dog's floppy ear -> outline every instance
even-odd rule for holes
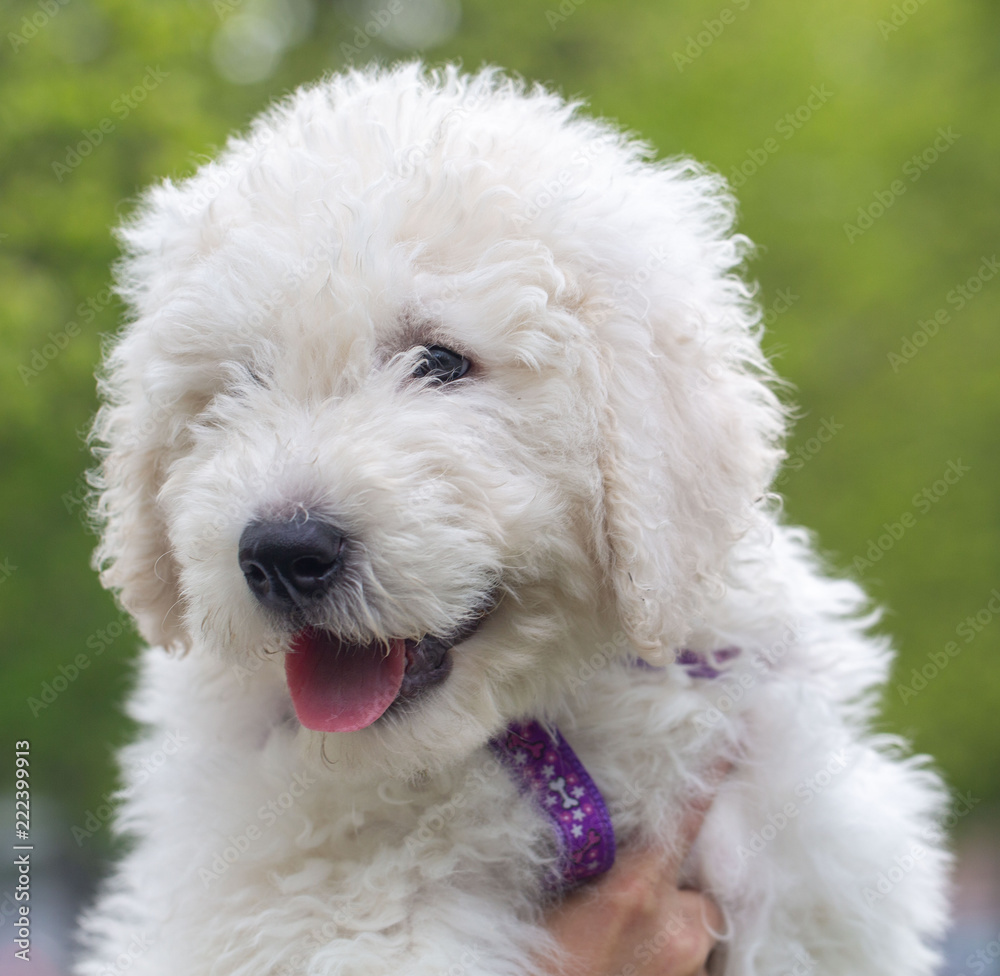
[[[747,248],[746,240],[730,234],[733,207],[720,179],[680,162],[653,171],[641,201],[645,214],[632,213],[632,225],[617,238],[616,254],[631,253],[631,260],[605,283],[600,303],[592,308],[604,394],[600,461],[604,493],[604,558],[622,626],[640,654],[653,663],[664,663],[667,652],[678,647],[696,624],[705,600],[724,586],[724,563],[733,544],[762,514],[760,504],[782,455],[779,444],[784,431],[784,413],[770,386],[772,375],[760,349],[759,316],[750,289],[735,273]]]
[[[133,615],[144,639],[152,644],[185,645],[176,566],[156,501],[168,464],[174,454],[170,426],[171,403],[158,400],[143,384],[140,346],[144,345],[141,319],[133,324],[109,354],[100,384],[105,401],[96,418],[92,434],[100,464],[91,477],[97,491],[95,513],[102,535],[93,559],[104,586],[117,592],[121,605]]]
[[[194,382],[167,366],[161,320],[166,320],[176,286],[173,274],[193,259],[191,240],[196,237],[190,218],[179,209],[182,198],[178,188],[168,182],[148,192],[134,218],[118,231],[125,253],[117,268],[117,290],[129,308],[131,320],[107,352],[99,385],[104,403],[96,417],[90,438],[100,465],[90,475],[95,494],[94,516],[102,534],[93,560],[105,586],[117,592],[121,605],[134,616],[144,639],[153,644],[186,646],[177,568],[156,500],[170,463],[184,451]]]
[[[92,435],[101,464],[91,477],[97,492],[95,514],[102,533],[94,559],[104,586],[117,592],[121,605],[133,615],[144,638],[152,644],[174,645],[185,643],[182,630],[176,567],[157,508],[156,496],[163,479],[166,454],[161,444],[165,423],[133,377],[126,376],[129,338],[116,347],[109,360],[102,386],[107,401],[98,414]]]

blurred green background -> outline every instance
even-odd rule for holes
[[[136,641],[87,565],[94,542],[85,525],[83,473],[89,463],[83,437],[95,408],[93,375],[103,336],[114,331],[122,310],[106,289],[116,249],[110,232],[149,181],[188,174],[275,96],[346,64],[421,54],[431,62],[459,58],[471,69],[490,61],[552,85],[649,139],[663,155],[691,154],[738,183],[742,230],[762,246],[751,267],[770,326],[766,341],[801,408],[781,486],[790,518],[813,527],[833,566],[860,579],[887,611],[882,628],[893,635],[900,655],[886,701],[884,725],[934,755],[952,786],[986,808],[1000,801],[1000,656],[999,383],[997,325],[1000,318],[1000,6],[993,0],[728,0],[545,0],[535,3],[482,0],[142,0],[40,0],[1,4],[0,69],[0,273],[0,614],[3,644],[2,743],[31,740],[33,785],[55,804],[54,822],[81,826],[115,784],[111,749],[129,734],[118,707],[127,688]],[[109,853],[108,830],[99,828],[78,844],[65,827],[66,859],[87,876]]]

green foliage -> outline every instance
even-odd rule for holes
[[[999,624],[986,607],[999,586],[997,332],[1000,279],[979,272],[997,249],[1000,136],[996,6],[979,0],[764,2],[549,0],[548,5],[465,0],[458,33],[424,53],[431,58],[496,63],[588,98],[593,109],[644,135],[664,155],[687,153],[707,161],[739,183],[743,229],[763,247],[753,266],[771,322],[767,342],[796,388],[801,412],[783,485],[791,518],[814,527],[834,566],[860,577],[889,613],[882,627],[894,635],[901,657],[887,699],[887,724],[935,755],[955,787],[1000,799],[996,717],[1000,704]],[[309,0],[39,0],[5,4],[0,63],[3,180],[0,189],[0,419],[0,610],[4,623],[2,740],[31,739],[38,787],[59,797],[70,820],[79,824],[112,785],[111,746],[127,735],[118,711],[136,641],[87,566],[93,539],[83,526],[83,472],[89,463],[82,435],[95,408],[93,374],[103,335],[114,331],[122,310],[105,289],[116,248],[110,230],[151,180],[189,173],[272,98],[345,63],[401,56],[385,43],[392,31],[367,40],[364,22],[388,4],[314,4]],[[238,26],[264,14],[283,23],[285,49],[264,81],[236,85],[213,67]],[[951,640],[957,643],[942,672],[920,688],[911,671],[930,665]],[[28,703],[62,675],[67,687],[46,707]],[[940,479],[957,461],[971,469],[951,484]],[[979,632],[959,629],[979,611]],[[92,840],[95,854],[107,843],[106,830]],[[244,58],[237,69],[256,71],[257,59]],[[948,320],[924,326],[941,309]]]

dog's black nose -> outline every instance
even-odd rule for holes
[[[334,526],[314,518],[307,518],[277,522],[256,521],[247,525],[240,538],[238,557],[240,567],[251,591],[260,602],[271,609],[286,611],[302,606],[311,599],[324,595],[330,588],[340,568],[344,537]]]

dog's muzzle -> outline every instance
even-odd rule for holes
[[[426,634],[419,639],[394,637],[350,641],[341,638],[327,623],[317,623],[317,616],[325,616],[322,604],[342,578],[348,540],[335,525],[301,511],[293,518],[280,521],[255,520],[246,526],[239,541],[238,562],[250,591],[262,606],[283,618],[290,635],[285,658],[286,681],[299,720],[305,727],[324,732],[351,732],[370,726],[390,709],[415,702],[447,679],[452,669],[451,649],[474,634],[499,600],[496,591],[489,594],[445,635]]]

